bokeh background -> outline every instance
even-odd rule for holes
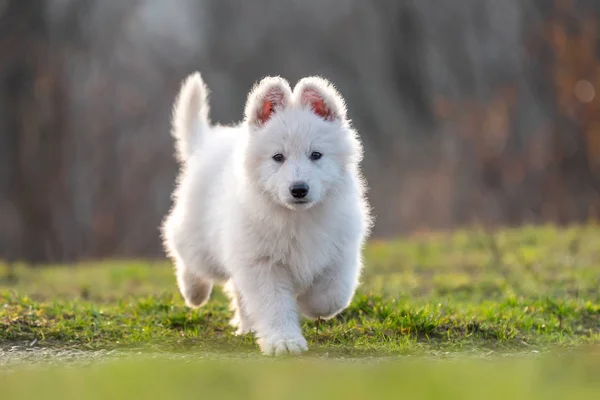
[[[177,169],[169,129],[170,108],[182,77],[199,69],[212,90],[212,120],[226,124],[240,121],[247,92],[255,81],[266,75],[282,75],[293,84],[302,77],[318,73],[332,80],[347,99],[349,112],[366,145],[364,168],[370,187],[370,198],[377,217],[374,237],[388,237],[426,230],[453,229],[458,227],[585,222],[600,214],[600,28],[600,1],[591,0],[159,0],[0,0],[0,258],[40,264],[106,257],[162,257],[158,227],[168,208]]]

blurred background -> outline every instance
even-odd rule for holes
[[[229,124],[241,120],[246,95],[255,81],[266,75],[282,75],[293,84],[302,77],[318,73],[333,81],[347,100],[351,116],[366,146],[364,170],[370,185],[370,198],[377,216],[374,237],[387,237],[422,231],[482,225],[491,227],[546,223],[569,224],[597,218],[600,211],[600,62],[600,3],[596,0],[270,0],[0,0],[0,258],[38,263],[64,262],[101,257],[162,257],[158,227],[168,209],[177,169],[169,129],[171,106],[181,80],[193,70],[200,70],[211,90],[212,121]]]

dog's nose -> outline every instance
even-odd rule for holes
[[[304,182],[296,182],[291,185],[290,189],[290,193],[291,193],[293,197],[298,199],[306,197],[309,191],[309,186]]]

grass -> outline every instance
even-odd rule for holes
[[[600,343],[600,228],[591,226],[562,229],[547,227],[503,230],[495,233],[480,231],[461,231],[450,234],[428,234],[401,240],[370,243],[365,253],[366,265],[363,285],[350,307],[337,317],[318,326],[311,322],[304,322],[304,332],[311,348],[310,356],[349,357],[411,355],[438,355],[458,352],[497,353],[528,352]],[[16,267],[11,279],[0,279],[0,349],[13,346],[70,349],[150,349],[167,352],[257,354],[257,349],[252,336],[236,337],[227,322],[231,316],[223,294],[217,290],[208,306],[196,311],[187,309],[177,292],[171,267],[167,264],[132,261],[105,261],[96,263],[40,268]],[[8,277],[7,265],[0,268],[0,277]]]
[[[600,393],[600,365],[598,353],[573,355],[559,359],[554,357],[507,359],[490,362],[479,359],[472,360],[434,361],[422,359],[372,365],[307,361],[301,362],[288,360],[263,362],[199,361],[182,362],[152,359],[123,360],[96,364],[78,368],[59,367],[22,369],[0,374],[0,397],[7,399],[126,399],[229,398],[252,399],[395,399],[399,398],[459,400],[478,399],[540,399],[547,400],[557,399],[597,400]]]
[[[450,399],[600,399],[600,227],[590,226],[561,229],[552,226],[495,231],[461,231],[450,234],[425,234],[395,241],[371,242],[365,252],[366,266],[363,284],[350,307],[337,317],[318,326],[306,321],[303,327],[311,351],[300,359],[268,360],[260,356],[252,336],[236,337],[227,322],[231,316],[223,293],[217,290],[208,306],[196,311],[187,309],[178,295],[171,266],[164,262],[108,261],[42,268],[0,266],[0,399],[182,398],[197,397],[263,399],[377,398]]]

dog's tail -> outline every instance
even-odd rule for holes
[[[201,143],[203,135],[210,129],[208,96],[209,92],[199,72],[195,72],[188,76],[183,82],[179,93],[175,102],[173,110],[171,134],[176,139],[176,155],[180,163],[183,164],[187,161]]]

